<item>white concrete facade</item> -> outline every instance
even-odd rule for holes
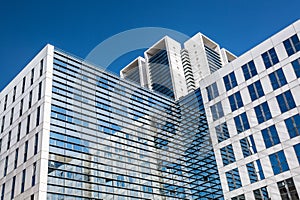
[[[300,192],[300,167],[293,146],[300,143],[299,137],[290,138],[287,128],[283,120],[300,113],[300,96],[298,91],[300,90],[300,79],[296,77],[293,67],[290,63],[300,57],[299,51],[289,57],[283,43],[283,41],[297,34],[300,39],[300,20],[294,23],[226,65],[224,67],[213,74],[208,76],[200,81],[200,87],[202,92],[210,128],[212,140],[220,174],[225,199],[230,199],[233,197],[244,194],[246,199],[254,199],[253,190],[266,186],[271,199],[280,199],[280,194],[276,183],[292,177],[299,195]],[[290,170],[274,175],[269,157],[270,154],[283,150]],[[251,184],[246,167],[247,163],[260,159],[265,179]],[[275,125],[281,143],[266,149],[261,131],[271,125]],[[296,107],[282,113],[275,97],[289,90],[292,92]],[[252,134],[258,151],[252,155],[244,158],[239,140]],[[242,184],[242,187],[232,191],[229,191],[225,173],[235,168],[238,168]],[[264,102],[268,102],[272,118],[262,123],[258,123],[254,108]],[[269,74],[281,68],[288,83],[277,89],[273,90],[269,77]],[[232,143],[236,162],[224,166],[223,163],[220,149]],[[247,87],[258,80],[260,80],[265,95],[252,102]],[[246,112],[250,126],[250,129],[238,134],[236,128],[234,117]],[[280,62],[266,69],[261,55],[272,48],[274,48]],[[257,75],[245,81],[243,71],[241,67],[253,59],[257,70]],[[240,92],[244,106],[232,112],[228,97],[236,92]],[[230,138],[224,141],[219,142],[216,134],[215,127],[223,123],[227,123]],[[222,78],[232,72],[234,72],[237,80],[237,86],[227,92]],[[214,121],[212,115],[210,107],[216,104],[217,102],[221,102],[223,108],[224,116]],[[218,87],[219,95],[210,101],[207,96],[207,87],[215,82]]]
[[[50,115],[44,113],[50,113],[51,105],[51,97],[53,58],[54,46],[47,45],[1,92],[0,95],[0,111],[1,125],[4,124],[3,132],[1,133],[0,172],[0,178],[1,192],[4,191],[4,199],[10,199],[12,191],[13,176],[15,178],[14,199],[31,199],[46,199],[48,158],[49,146]],[[25,169],[25,180],[24,191],[21,191],[22,177]],[[5,159],[8,158],[7,172],[4,177]],[[39,107],[40,113],[39,123],[37,123],[37,114]],[[32,187],[32,178],[35,172],[35,183]],[[25,152],[25,143],[29,144],[27,153]],[[32,94],[31,106],[29,105],[30,93]],[[41,92],[39,95],[39,85],[41,82]],[[11,115],[13,109],[13,117],[11,122]],[[23,91],[23,79],[25,83]],[[34,152],[37,144],[37,152]],[[28,159],[24,159],[26,153]],[[27,117],[30,116],[29,123]],[[21,124],[21,128],[19,130],[19,124]],[[34,74],[32,80],[32,71]],[[16,157],[16,148],[18,152]],[[5,115],[4,122],[2,121]],[[36,141],[36,135],[38,140]],[[29,127],[27,132],[28,124]],[[5,186],[3,190],[4,183]]]

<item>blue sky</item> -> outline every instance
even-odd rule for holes
[[[2,90],[35,55],[45,45],[49,43],[59,48],[83,58],[97,45],[108,38],[120,32],[139,27],[161,27],[175,30],[190,36],[198,32],[202,32],[221,45],[237,55],[240,55],[283,28],[300,18],[300,0],[294,0],[285,1],[279,0],[254,0],[250,1],[232,0],[222,1],[190,0],[182,1],[154,0],[150,1],[140,0],[100,0],[70,1],[66,0],[60,1],[56,0],[46,1],[2,1],[0,3],[0,23],[1,27],[0,40],[0,70],[0,90]],[[135,51],[122,56],[111,65],[110,70],[118,73],[121,67],[143,51]]]

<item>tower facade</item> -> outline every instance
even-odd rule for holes
[[[297,92],[300,88],[300,20],[294,23],[241,56],[237,57],[202,34],[197,34],[182,45],[169,37],[165,37],[145,51],[144,58],[140,57],[133,61],[122,70],[120,78],[56,48],[48,45],[0,92],[0,199],[42,199],[120,199],[124,200],[139,199],[169,200],[182,199],[230,199],[235,200],[250,199],[299,199],[300,185],[300,96]]]

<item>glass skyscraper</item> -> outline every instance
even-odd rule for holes
[[[102,199],[109,200],[174,200],[178,199],[191,200],[235,200],[270,199],[298,200],[300,189],[300,97],[297,92],[300,88],[300,20],[285,29],[238,58],[199,32],[182,45],[167,36],[145,52],[145,59],[140,57],[121,71],[121,78],[103,70],[52,46],[48,45],[34,58],[0,94],[0,199],[53,200],[75,199],[80,200]]]

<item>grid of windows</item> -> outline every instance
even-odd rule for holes
[[[287,91],[277,96],[276,97],[278,104],[282,113],[286,112],[287,111],[296,107],[295,100],[294,102],[293,96],[290,90]]]
[[[219,93],[216,82],[214,82],[214,83],[210,85],[207,87],[206,88],[209,101],[219,96]]]
[[[264,62],[266,68],[268,68],[278,63],[279,62],[276,52],[274,48],[271,48],[271,49],[262,54],[262,58]]]
[[[229,99],[230,104],[232,112],[243,106],[243,103],[240,92],[239,91],[235,93],[228,97]]]
[[[272,167],[274,174],[275,175],[276,175],[289,170],[289,167],[283,150],[279,151],[270,155],[269,156],[269,157]]]
[[[242,151],[244,157],[247,157],[255,153],[257,153],[256,144],[255,146],[254,140],[252,135],[251,135],[248,137],[244,138],[240,140],[240,143]]]
[[[287,80],[286,79],[283,71],[281,67],[280,69],[277,70],[272,73],[269,74],[269,78],[272,86],[273,88],[273,90],[275,90],[287,84]]]
[[[246,64],[242,66],[242,69],[244,74],[245,80],[247,80],[255,76],[256,74],[257,76],[257,72],[256,67],[253,60],[251,61]]]
[[[239,188],[243,186],[242,185],[239,173],[238,168],[236,168],[231,170],[227,172],[226,171],[226,176],[229,189],[231,191]]]
[[[214,121],[224,116],[224,114],[221,102],[219,102],[215,104],[210,107],[211,109],[212,116]]]
[[[227,123],[225,122],[215,127],[216,132],[218,140],[218,142],[220,142],[224,141],[230,137],[229,132],[227,127]]]
[[[264,129],[261,131],[264,141],[266,148],[268,148],[280,143],[280,139],[279,139],[277,131],[275,125],[273,125],[269,127]]]
[[[231,73],[223,77],[224,84],[226,88],[227,92],[228,91],[233,88],[237,86],[237,82],[236,79],[235,74],[236,73],[232,72]]]
[[[236,128],[238,133],[244,132],[245,131],[249,129],[250,129],[250,127],[246,113],[246,112],[243,113],[235,117],[234,118]]]
[[[228,145],[220,149],[223,162],[223,164],[224,166],[232,163],[235,162],[235,158],[233,148],[231,144],[229,145]]]
[[[209,197],[222,198],[222,192],[213,151],[209,135],[207,134],[208,126],[204,112],[204,106],[199,88],[189,96],[182,98],[177,105],[174,101],[130,84],[108,74],[100,72],[93,68],[79,64],[72,60],[64,61],[54,58],[50,140],[48,174],[47,199],[66,198],[92,198],[85,191],[89,191],[93,198],[98,199],[110,198],[114,199],[121,198],[156,199],[160,198],[171,199],[204,199]],[[87,80],[74,81],[74,77],[78,77],[78,71],[88,72],[88,70],[94,72],[91,74],[87,73]],[[78,112],[82,106],[88,106],[95,109],[95,113]],[[59,81],[62,74],[75,85],[64,84]],[[190,185],[190,181],[199,184],[202,180],[209,184],[201,185],[201,188]],[[58,184],[57,180],[71,183],[63,187]],[[93,185],[93,189],[87,188],[87,180]],[[157,130],[155,135],[151,132],[152,127]],[[94,93],[89,93],[89,88],[93,88]],[[72,163],[68,162],[65,157],[72,159]],[[194,175],[205,173],[205,177]],[[98,85],[90,84],[97,81]],[[200,168],[203,163],[206,168]],[[98,74],[97,80],[94,73]],[[166,160],[166,156],[171,158]],[[175,181],[170,182],[170,178]],[[79,86],[82,90],[78,91]]]
[[[296,33],[295,35],[294,35],[283,42],[284,45],[287,53],[288,55],[289,56],[290,56],[299,51],[300,49],[300,44],[299,39]]]
[[[253,191],[253,192],[255,199],[256,200],[270,200],[268,192],[267,187],[263,187],[258,189],[257,189]]]
[[[292,178],[290,178],[285,180],[284,180],[277,183],[278,188],[280,192],[281,198],[284,200],[298,200],[299,198],[294,182]]]
[[[295,73],[297,78],[299,78],[300,76],[300,58],[297,59],[292,62],[292,67],[293,65],[294,71]]]
[[[257,81],[252,84],[248,86],[249,93],[252,101],[253,101],[265,95],[264,94],[264,93],[260,80]]]
[[[272,118],[272,116],[267,102],[265,102],[259,105],[254,108],[258,122],[259,124],[264,122]]]

